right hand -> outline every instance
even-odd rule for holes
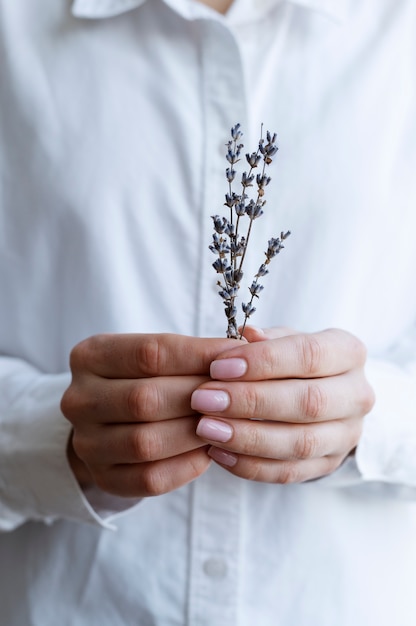
[[[219,353],[235,345],[235,339],[205,339],[169,334],[130,334],[126,335],[97,335],[82,341],[71,352],[72,381],[62,398],[61,407],[63,414],[73,425],[73,433],[68,448],[68,458],[73,471],[82,487],[94,484],[106,492],[125,497],[145,497],[169,492],[193,480],[205,471],[210,463],[206,444],[195,434],[197,413],[191,409],[190,400],[193,391],[209,378],[209,365]]]

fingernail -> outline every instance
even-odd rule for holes
[[[233,431],[232,427],[226,423],[219,420],[215,420],[207,418],[202,418],[199,422],[196,430],[196,434],[201,437],[208,440],[223,443],[228,441],[232,438]]]
[[[254,332],[258,334],[260,336],[265,336],[265,333],[263,329],[259,327],[251,325],[246,325],[245,328],[245,330]],[[239,330],[240,332],[240,329]]]
[[[200,389],[194,391],[191,398],[191,405],[192,409],[203,412],[207,411],[212,412],[222,411],[229,407],[230,402],[230,398],[227,392],[220,390],[212,390]]]
[[[226,359],[222,359],[212,362],[210,368],[210,374],[212,378],[219,379],[233,379],[238,378],[242,376],[246,373],[247,369],[247,364],[246,360],[239,358],[228,358]]]
[[[235,455],[226,451],[213,447],[208,450],[208,455],[215,461],[225,466],[229,467],[233,467],[237,463],[238,457]]]

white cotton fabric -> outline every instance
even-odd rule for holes
[[[413,591],[416,575],[416,247],[413,239],[416,228],[416,4],[411,0],[296,0],[237,0],[226,18],[203,5],[185,0],[30,0],[0,0],[0,509],[0,623],[9,626],[355,626],[415,626]],[[60,399],[70,380],[67,355],[78,341],[97,332],[169,332],[203,336],[224,336],[225,324],[210,253],[211,215],[222,212],[226,189],[224,152],[231,125],[241,122],[247,151],[255,149],[261,125],[278,133],[279,152],[273,165],[265,214],[257,223],[251,248],[259,252],[248,259],[248,276],[255,272],[268,238],[290,228],[292,235],[271,269],[253,321],[258,326],[286,325],[308,332],[338,326],[358,335],[369,348],[368,375],[378,400],[366,420],[357,453],[330,477],[300,485],[257,484],[238,479],[214,464],[199,480],[170,494],[140,501],[111,497],[97,490],[81,493],[64,456],[71,427],[60,413]]]

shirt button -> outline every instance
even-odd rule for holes
[[[227,564],[223,559],[219,558],[210,558],[205,561],[203,565],[203,570],[208,577],[212,578],[221,579],[225,577],[227,573]]]

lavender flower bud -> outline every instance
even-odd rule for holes
[[[226,176],[227,180],[229,183],[233,182],[234,179],[237,171],[232,168],[227,168],[226,171]]]
[[[239,336],[236,324],[235,322],[232,322],[228,324],[227,333],[227,338],[239,339]]]
[[[249,289],[249,290],[252,295],[252,296],[259,297],[259,295],[258,295],[264,288],[264,286],[255,281],[254,280]]]
[[[262,208],[263,204],[258,202],[253,201],[255,200],[250,200],[249,204],[246,207],[246,212],[247,216],[251,219],[256,219],[262,215],[263,215],[263,211]]]
[[[224,224],[224,218],[220,218],[220,216],[216,215],[215,216],[211,216],[213,220],[214,224],[214,228],[217,233],[220,234],[224,233],[226,224]]]
[[[235,224],[234,224],[227,220],[224,221],[226,221],[225,232],[229,237],[234,237],[235,233]]]
[[[278,149],[277,145],[273,144],[269,144],[271,145],[266,145],[265,149],[267,156],[271,157],[275,155],[278,151]]]
[[[256,204],[254,200],[252,198],[249,203],[246,205],[246,209],[245,209],[247,216],[251,218],[253,217]]]
[[[232,149],[229,146],[226,156],[227,161],[231,164],[234,164],[236,159],[236,156]]]
[[[243,172],[241,180],[241,183],[244,188],[247,187],[252,186],[252,185],[254,178],[254,174],[253,174],[249,176],[248,177],[247,172]]]
[[[231,208],[239,201],[240,197],[239,195],[233,192],[231,195],[227,193],[225,196],[226,201],[224,204],[230,208]]]
[[[214,269],[215,269],[217,273],[225,273],[228,268],[228,264],[226,259],[218,258],[212,265]]]
[[[225,312],[227,319],[231,320],[229,319],[235,318],[235,317],[237,313],[237,308],[234,306],[230,305],[226,305],[225,308]]]
[[[257,185],[260,187],[264,187],[268,185],[270,183],[271,179],[271,178],[263,174],[257,174],[256,179]]]
[[[216,253],[221,256],[223,256],[228,253],[230,252],[230,247],[225,239],[221,238],[215,233],[213,235],[213,244],[209,246],[209,248],[212,252]]]
[[[233,282],[237,283],[241,282],[241,281],[243,277],[243,272],[240,270],[235,270],[233,273]]]
[[[240,131],[241,125],[242,124],[238,123],[233,127],[231,129],[231,136],[234,141],[238,141],[242,136],[244,134]]]
[[[236,241],[232,241],[230,246],[230,250],[233,256],[236,257],[242,256],[244,252],[245,248],[245,239],[243,236],[238,242]]]
[[[258,277],[262,277],[268,274],[269,272],[266,266],[267,265],[263,263],[259,268],[259,269],[256,275],[254,276]]]
[[[224,276],[226,283],[231,285],[233,282],[234,278],[234,270],[229,266],[224,273]]]
[[[265,254],[268,259],[270,259],[277,255],[281,250],[284,246],[282,244],[280,239],[278,238],[271,238],[268,242],[268,248]]]
[[[258,152],[254,152],[250,154],[248,152],[246,155],[246,159],[251,168],[256,168],[261,159],[261,154],[258,154]]]
[[[240,286],[231,286],[221,290],[218,292],[225,302],[230,300],[237,295],[239,287]]]
[[[253,219],[257,219],[257,218],[262,216],[263,214],[263,212],[262,205],[256,203],[253,214]]]
[[[256,311],[256,309],[253,305],[252,303],[242,303],[242,309],[248,319],[255,311]]]

